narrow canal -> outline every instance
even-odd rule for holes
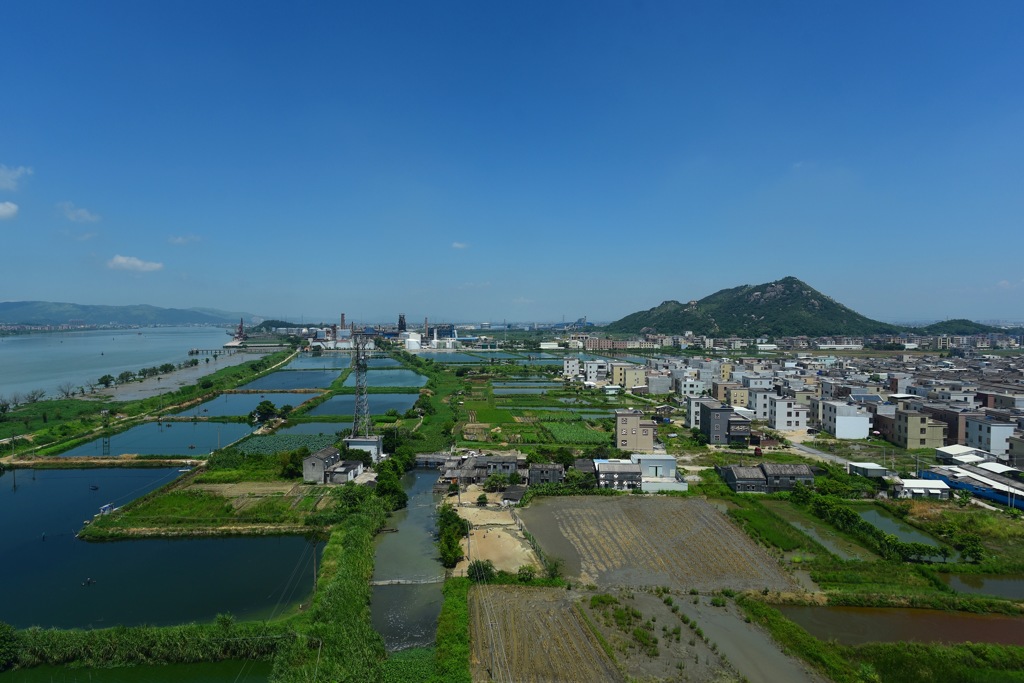
[[[407,508],[394,513],[386,524],[394,532],[383,532],[377,536],[374,581],[371,607],[373,626],[383,637],[389,651],[432,645],[442,602],[442,584],[444,570],[439,561],[434,541],[436,524],[435,509],[441,498],[431,492],[439,474],[436,470],[415,469],[405,475],[401,481],[409,497]]]

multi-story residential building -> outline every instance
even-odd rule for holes
[[[748,407],[749,389],[742,386],[733,386],[727,388],[725,394],[725,403],[734,407]]]
[[[746,407],[753,412],[753,419],[767,421],[769,409],[769,398],[777,395],[773,390],[753,389],[748,392],[748,402]]]
[[[699,428],[706,437],[709,444],[721,445],[736,442],[748,442],[750,435],[750,420],[735,413],[732,407],[724,405],[717,401],[701,401],[697,404],[701,413]]]
[[[837,401],[824,401],[820,403],[822,411],[821,422],[823,430],[839,439],[867,439],[871,429],[871,415],[865,408]]]
[[[1013,467],[1020,468],[1024,465],[1024,435],[1017,433],[1008,438],[1007,464]]]
[[[710,397],[694,396],[686,396],[687,418],[686,422],[687,427],[691,429],[696,428],[700,429],[701,425],[701,416],[700,405],[703,403],[719,403]]]
[[[891,441],[903,449],[938,448],[946,445],[946,424],[930,418],[925,414],[915,410],[897,409],[895,415],[893,435]],[[879,423],[876,415],[876,427]]]
[[[676,380],[676,392],[682,396],[700,396],[707,390],[707,386],[705,382],[699,380],[688,378],[684,378]]]
[[[615,411],[616,435],[616,445],[621,450],[628,450],[634,452],[651,452],[654,448],[654,437],[656,430],[656,425],[653,420],[645,419],[642,411],[635,409],[620,409]]]
[[[947,433],[946,440],[948,444],[966,444],[966,422],[969,417],[984,419],[984,413],[972,411],[939,403],[926,403],[917,408],[923,413],[947,425]]]
[[[711,396],[721,403],[727,403],[727,391],[732,388],[741,388],[741,384],[734,382],[721,380],[712,381]]]
[[[1015,427],[1013,423],[997,421],[988,417],[979,417],[967,417],[966,425],[965,445],[991,453],[1003,460],[1007,458],[1009,447],[1008,439],[1014,435]]]
[[[562,464],[552,463],[530,463],[528,470],[528,482],[530,486],[545,483],[561,483],[564,479],[564,468]]]
[[[603,360],[591,360],[583,362],[585,381],[593,383],[603,381],[607,378],[609,365],[607,361]]]
[[[807,429],[808,408],[800,404],[792,397],[785,397],[771,396],[769,400],[768,422],[770,427],[778,431],[798,431]]]
[[[575,378],[581,374],[580,358],[572,356],[563,359],[563,368],[562,375],[566,378]]]
[[[636,386],[646,386],[646,382],[645,367],[629,363],[618,363],[612,362],[609,367],[610,381],[614,384],[628,390]]]
[[[659,395],[672,393],[672,380],[670,375],[666,374],[650,374],[646,376],[647,390],[649,394]]]

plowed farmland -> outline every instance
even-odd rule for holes
[[[578,573],[580,581],[603,586],[664,586],[679,590],[713,591],[723,588],[791,590],[796,586],[770,555],[731,523],[726,516],[702,499],[639,496],[540,498],[519,514],[547,554],[564,559],[569,573]]]
[[[476,585],[469,594],[470,628],[472,643],[471,665],[473,681],[514,681],[518,683],[544,683],[593,681],[616,682],[622,678],[574,607],[563,589],[540,589],[511,586]]]

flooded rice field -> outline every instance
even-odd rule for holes
[[[578,576],[582,582],[606,586],[666,586],[679,590],[755,589],[792,590],[796,585],[767,552],[729,522],[728,518],[713,506],[701,499],[636,496],[600,498],[538,498],[518,513],[547,554],[565,559],[567,574]]]
[[[859,645],[871,642],[901,642],[905,641],[947,643],[980,642],[1023,646],[1024,642],[1024,618],[1001,615],[988,615],[910,608],[824,607],[816,606],[776,606],[785,617],[795,622],[815,637],[822,640],[835,640],[844,645]]]

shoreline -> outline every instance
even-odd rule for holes
[[[266,354],[248,352],[240,350],[233,353],[217,356],[208,363],[201,360],[199,365],[176,370],[170,374],[147,378],[141,381],[133,381],[126,384],[114,385],[108,388],[101,388],[85,398],[123,402],[144,399],[175,391],[184,386],[194,384],[202,378],[223,368],[235,366],[258,358]]]

